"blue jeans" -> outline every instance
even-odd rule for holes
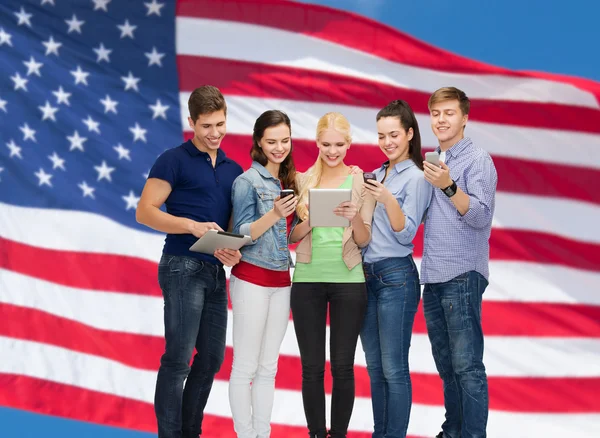
[[[485,438],[488,413],[488,389],[486,372],[483,362],[484,341],[481,320],[481,310],[482,296],[489,282],[478,272],[470,271],[444,283],[425,284],[423,296],[424,312],[433,355],[438,372],[443,381],[444,398],[446,418],[442,426],[445,438]]]
[[[361,341],[366,358],[368,372],[370,379],[374,426],[373,438],[404,438],[407,432],[412,402],[412,390],[408,358],[414,320],[420,299],[419,275],[411,255],[406,257],[385,259],[374,263],[364,263],[368,296],[368,301],[366,315],[361,333]]]
[[[227,322],[227,298],[225,273],[222,267],[189,257],[181,256],[163,255],[159,264],[158,277],[164,300],[164,318],[166,347],[158,373],[155,396],[155,412],[157,417],[159,438],[196,438],[200,435],[204,409],[210,393],[215,375],[219,370],[224,359]],[[189,364],[195,346],[197,352],[190,368]]]

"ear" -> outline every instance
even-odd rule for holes
[[[191,129],[194,129],[194,123],[191,117],[188,117],[188,122]]]
[[[468,119],[468,113],[467,115],[463,115],[463,129],[467,127],[466,126]]]
[[[414,133],[414,131],[412,127],[410,128],[409,129],[407,133],[408,140],[409,142],[413,139]]]

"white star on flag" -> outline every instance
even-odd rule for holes
[[[50,54],[54,54],[59,57],[59,53],[58,50],[62,45],[63,44],[55,41],[51,35],[48,41],[43,41],[42,43],[46,48],[46,49],[45,55],[47,56]]]
[[[97,55],[97,62],[105,61],[110,63],[110,59],[109,56],[112,51],[112,49],[107,49],[102,42],[99,47],[93,49],[94,51]]]
[[[42,117],[42,121],[49,119],[53,121],[56,121],[55,114],[59,109],[58,107],[52,107],[49,102],[47,100],[44,106],[40,106],[38,107],[43,113]]]
[[[70,149],[68,150],[72,151],[76,149],[78,149],[83,152],[84,152],[84,148],[83,144],[87,141],[87,138],[79,136],[78,131],[75,131],[73,135],[71,136],[67,136],[68,141],[69,139],[70,145]]]
[[[125,23],[122,25],[117,25],[117,27],[121,30],[121,34],[120,38],[122,39],[126,37],[130,37],[130,38],[134,39],[134,35],[133,33],[137,27],[136,25],[131,25],[128,20],[125,20]]]
[[[24,137],[24,141],[29,140],[27,139],[34,141],[32,142],[36,142],[35,135],[36,131],[30,128],[29,127],[27,123],[26,123],[21,127],[18,128],[23,132]]]
[[[26,12],[22,6],[19,12],[14,12],[14,15],[17,16],[18,20],[18,25],[20,26],[24,24],[29,27],[31,28],[32,26],[30,20],[32,16],[32,14]]]
[[[92,0],[95,5],[94,7],[94,11],[102,9],[103,10],[106,12],[108,11],[107,6],[111,1],[112,0]]]
[[[117,115],[117,111],[116,107],[118,104],[118,102],[114,100],[111,100],[110,96],[106,95],[105,99],[101,99],[100,101],[104,106],[104,113],[112,112]]]
[[[13,139],[12,139],[5,145],[9,148],[10,152],[9,158],[12,158],[13,156],[17,156],[18,158],[23,159],[21,152],[22,148],[15,143]]]
[[[52,92],[55,96],[57,99],[57,104],[65,103],[67,106],[71,106],[70,105],[69,99],[72,93],[68,93],[63,90],[62,86],[60,86],[58,90]]]
[[[11,76],[11,79],[14,83],[14,90],[16,91],[19,89],[23,89],[24,91],[28,91],[27,89],[27,85],[28,79],[21,77],[19,73],[18,72],[13,76]]]
[[[81,34],[81,26],[86,22],[82,20],[78,20],[75,14],[73,14],[73,16],[71,20],[65,20],[69,27],[68,29],[68,33],[70,33],[74,31],[80,34]]]
[[[168,110],[170,106],[166,105],[162,105],[160,100],[158,98],[155,105],[149,105],[149,108],[152,109],[153,113],[153,119],[160,117],[166,120],[167,119],[166,115],[166,111]]]
[[[65,160],[59,157],[55,151],[52,155],[47,157],[51,160],[53,164],[53,169],[59,168],[62,170],[66,170],[65,165],[64,167]]]
[[[12,47],[12,40],[11,42],[12,35],[4,31],[4,30],[1,26],[0,29],[0,46],[4,45],[2,44],[7,44],[7,45]]]
[[[134,127],[130,127],[129,129],[132,133],[134,137],[133,141],[141,140],[146,143],[146,137],[145,137],[147,130],[140,127],[138,123],[136,122]]]
[[[4,168],[2,167],[0,167],[0,175],[4,170]],[[1,177],[0,180],[1,182]]]
[[[126,209],[127,211],[131,209],[136,209],[140,198],[135,196],[134,192],[131,189],[128,195],[129,196],[122,196],[122,198],[126,203],[127,204]]]
[[[164,8],[164,3],[158,3],[157,0],[152,0],[152,2],[150,3],[144,3],[145,7],[148,8],[147,14],[145,15],[149,16],[153,14],[156,14],[157,16],[161,16],[161,12],[160,11],[163,6]]]
[[[40,168],[39,171],[34,173],[35,175],[39,180],[38,186],[47,185],[50,187],[52,187],[51,179],[53,175],[52,174],[48,174],[42,169],[44,168]]]
[[[119,145],[113,147],[113,149],[117,152],[119,156],[119,160],[124,159],[131,161],[130,155],[130,150],[127,149],[123,147],[121,143],[117,144]]]
[[[149,62],[148,67],[153,65],[157,65],[162,68],[162,64],[161,60],[165,55],[165,53],[159,53],[156,48],[157,47],[153,47],[152,52],[145,53],[145,55],[149,60]]]
[[[130,71],[127,77],[121,77],[122,81],[126,82],[125,83],[125,90],[128,90],[132,88],[136,91],[140,91],[139,90],[137,85],[141,78],[137,78],[132,75],[131,71]]]
[[[95,188],[88,186],[87,182],[83,181],[82,183],[78,184],[78,187],[82,190],[83,194],[83,198],[88,196],[92,198],[92,199],[96,199],[95,198],[94,194]]]
[[[87,126],[89,132],[95,132],[100,135],[99,124],[99,123],[92,119],[90,115],[88,115],[88,118],[81,121]]]
[[[6,106],[8,102],[7,101],[0,98],[0,110],[4,111],[6,114],[7,112]]]
[[[98,176],[97,181],[99,181],[103,179],[107,179],[110,183],[111,181],[112,183],[111,174],[115,169],[115,168],[107,166],[107,162],[103,160],[101,166],[94,166],[94,169],[98,172]]]
[[[48,3],[53,6],[55,6],[54,0],[41,0],[41,4],[42,6],[47,3]]]
[[[70,73],[74,76],[76,85],[80,83],[82,83],[87,86],[88,85],[87,78],[88,77],[90,73],[88,72],[83,71],[79,65],[78,64],[77,69],[78,70],[70,71]]]
[[[39,76],[37,77],[41,77],[40,69],[43,65],[43,63],[39,62],[39,63],[35,61],[35,59],[31,56],[29,61],[23,61],[23,64],[28,68],[27,75],[28,76],[32,74]]]

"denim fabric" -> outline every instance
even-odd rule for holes
[[[389,258],[373,263],[365,263],[364,267],[368,296],[368,301],[365,319],[361,332],[361,341],[366,359],[371,388],[371,394],[374,422],[374,431],[371,438],[406,438],[412,402],[412,390],[408,359],[414,319],[420,300],[420,292],[419,275],[412,256],[397,258]]]
[[[221,266],[205,262],[189,257],[164,254],[159,264],[158,280],[164,296],[165,352],[162,357],[157,379],[155,397],[155,408],[158,424],[158,438],[196,438],[200,435],[204,409],[211,390],[215,374],[219,371],[224,358],[227,322],[227,300],[225,272]],[[197,351],[190,368],[189,363],[195,346]]]
[[[254,161],[251,168],[238,177],[234,182],[232,192],[233,214],[233,232],[250,236],[250,224],[259,219],[272,209],[274,201],[281,191],[281,183],[268,172],[264,166]],[[255,241],[246,245],[241,249],[242,261],[267,269],[279,271],[285,271],[293,264],[288,245],[288,239],[286,218],[282,218]],[[298,218],[294,217],[292,228],[296,225]]]
[[[444,283],[425,284],[423,296],[424,310],[428,333],[436,366],[443,383],[446,418],[442,426],[445,438],[485,438],[488,413],[488,389],[486,371],[483,363],[484,341],[481,322],[481,310],[482,296],[488,284],[487,280],[477,271],[470,271]]]

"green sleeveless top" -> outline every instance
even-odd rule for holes
[[[342,258],[342,238],[345,227],[316,227],[312,229],[312,254],[310,263],[296,263],[293,276],[293,282],[346,283],[364,283],[365,279],[362,264],[357,265],[351,270],[348,269]],[[350,175],[338,188],[352,188],[353,177]]]

